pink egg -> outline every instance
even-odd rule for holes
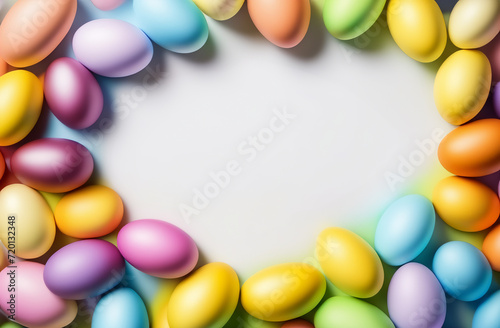
[[[97,81],[90,71],[77,61],[71,58],[60,58],[51,63],[46,72],[44,82],[44,89],[45,97],[49,107],[56,117],[64,124],[73,129],[82,129],[87,128],[96,122],[103,110],[103,93]]]
[[[192,271],[197,263],[199,254],[196,244],[189,235],[179,228],[169,223],[163,221],[150,219],[131,221],[120,230],[117,239],[118,248],[125,259],[134,267],[150,275],[162,278],[177,278],[185,275]]]
[[[16,268],[7,267],[0,272],[0,309],[8,316],[13,316],[15,322],[32,328],[53,327],[64,327],[71,323],[75,318],[77,314],[77,305],[75,301],[62,299],[51,292],[46,286],[43,280],[44,265],[37,263],[25,261],[16,263]]]
[[[107,11],[115,9],[120,6],[126,1],[124,0],[91,0],[94,5],[99,9],[105,11]]]

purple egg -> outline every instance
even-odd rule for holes
[[[397,270],[390,282],[388,292],[388,307],[390,318],[398,328],[414,327],[441,328],[444,322],[446,314],[446,301],[445,294],[438,280],[431,270],[419,263],[408,263]]]
[[[44,82],[44,92],[47,103],[54,114],[62,123],[71,128],[76,129],[82,129],[87,128],[96,122],[103,110],[103,94],[99,84],[91,72],[80,63],[74,59],[65,57],[57,59],[51,63],[46,72]]]
[[[500,83],[497,83],[493,91],[493,102],[495,111],[498,117],[500,117]]]
[[[56,193],[68,192],[81,186],[89,179],[92,174],[94,166],[94,162],[91,153],[82,145],[74,141],[66,139],[50,138],[40,139],[27,143],[15,151],[11,158],[11,169],[15,176],[24,184],[41,191]]]
[[[150,219],[132,221],[124,226],[118,234],[117,241],[118,248],[125,259],[133,266],[139,270],[153,276],[164,278],[176,278],[184,276],[193,270],[197,263],[199,254],[196,244],[189,235],[179,228],[169,223],[163,221]]]
[[[78,300],[96,296],[106,292],[116,286],[121,280],[125,272],[125,262],[117,248],[112,244],[106,241],[97,239],[90,239],[75,242],[65,246],[60,249],[51,256],[46,263],[43,276],[46,286],[55,294],[63,298]]]

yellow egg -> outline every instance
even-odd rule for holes
[[[337,287],[345,293],[358,298],[368,298],[373,296],[379,292],[383,284],[384,278],[384,272],[380,258],[375,251],[366,241],[356,234],[346,229],[336,227],[326,229],[321,232],[317,240],[316,251],[316,256],[327,278]]]
[[[15,255],[21,258],[28,259],[36,258],[46,253],[50,248],[54,241],[56,229],[52,211],[44,199],[38,192],[31,188],[21,184],[11,184],[1,190],[0,195],[0,238],[5,247],[9,250],[14,249]]]
[[[491,85],[492,77],[492,71],[490,63],[487,57],[481,52],[477,50],[459,50],[446,59],[438,71],[435,79],[434,90],[434,95],[436,106],[441,116],[448,122],[455,125],[460,125],[467,122],[477,115],[484,105],[488,97]]]
[[[236,15],[241,8],[245,0],[192,0],[205,14],[214,19],[221,21],[229,19]]]
[[[410,57],[420,62],[426,63],[434,61],[440,57],[444,50],[447,42],[447,35],[445,21],[442,13],[437,3],[433,0],[390,0],[387,11],[388,27],[393,38],[400,48]]]
[[[494,224],[500,214],[500,202],[498,197],[495,192],[477,180],[461,177],[453,176],[444,179],[439,182],[434,189],[432,200],[437,213],[448,225],[458,230],[469,232],[474,232],[486,229]]]
[[[35,125],[39,118],[43,102],[43,89],[41,81],[32,73],[24,70],[17,70],[5,74],[0,77],[0,146],[6,146],[14,144],[25,138]]]
[[[57,226],[61,232],[69,236],[77,238],[94,238],[103,236],[109,234],[118,227],[123,217],[124,210],[122,201],[120,197],[116,192],[109,188],[104,186],[94,185],[73,191],[67,194],[60,200],[55,209],[54,213]]]
[[[237,305],[239,296],[239,280],[236,273],[228,264],[216,262],[208,264],[200,268],[191,274],[181,282],[174,290],[169,301],[167,309],[167,317],[170,328],[222,328],[232,315]]]
[[[460,0],[455,5],[450,15],[449,26],[449,33],[451,41],[459,48],[468,49],[472,49],[481,47],[493,40],[500,30],[500,1],[496,0]]]
[[[326,282],[324,276],[315,268],[309,264],[301,263],[287,263],[273,266],[260,271],[253,275],[243,284],[241,294],[241,303],[245,310],[251,315],[259,319],[273,322],[290,320],[301,316],[311,311],[321,300],[325,293],[326,287]]]

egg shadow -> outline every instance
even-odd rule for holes
[[[216,45],[214,41],[214,36],[210,33],[205,44],[198,50],[194,52],[190,53],[178,53],[172,52],[171,54],[172,56],[180,58],[181,60],[185,60],[195,64],[203,64],[213,61],[217,53],[216,49]]]
[[[245,2],[242,7],[237,14],[228,20],[220,22],[221,26],[222,26],[230,30],[241,34],[245,37],[256,38],[263,38],[263,37],[253,23],[250,17],[248,10],[247,3]]]

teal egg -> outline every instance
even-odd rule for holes
[[[432,236],[435,225],[435,211],[431,201],[420,195],[414,194],[399,198],[390,205],[385,211],[379,221],[376,229],[375,238],[375,249],[384,262],[390,265],[398,266],[413,260],[422,252],[429,242]]]
[[[99,301],[95,309],[92,319],[92,328],[125,328],[129,327],[138,328],[149,328],[149,321],[147,311],[143,301],[137,293],[131,289],[127,288],[121,288],[107,294]]]
[[[484,301],[477,309],[474,315],[473,319],[472,328],[500,328],[500,291],[497,291]]]
[[[139,27],[144,31],[149,38],[162,47],[168,50],[179,53],[190,53],[199,50],[207,41],[209,32],[207,23],[204,15],[196,5],[190,0],[133,0],[133,6]]]

